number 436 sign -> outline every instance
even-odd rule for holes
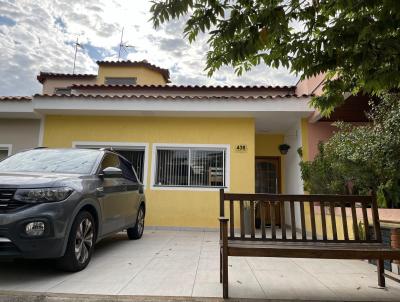
[[[240,152],[242,153],[247,152],[248,147],[247,146],[246,144],[240,144],[235,146],[235,150],[236,152]]]

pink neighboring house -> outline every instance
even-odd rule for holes
[[[308,159],[312,161],[318,153],[318,145],[320,141],[324,142],[332,136],[336,129],[332,124],[337,121],[342,121],[356,124],[360,124],[368,122],[365,113],[369,108],[368,103],[369,97],[358,95],[360,96],[351,96],[347,97],[345,104],[335,109],[329,118],[323,118],[317,110],[310,116],[308,124],[308,151],[309,149]],[[319,74],[317,76],[298,82],[296,86],[296,94],[306,94],[321,95],[323,92],[324,80],[325,74]]]

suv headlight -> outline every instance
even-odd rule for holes
[[[73,189],[66,187],[58,187],[54,188],[49,188],[27,189],[18,189],[14,195],[14,199],[20,201],[28,203],[36,203],[51,202],[55,202],[64,200],[69,197],[73,193]]]

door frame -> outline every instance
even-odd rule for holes
[[[281,173],[281,156],[255,156],[255,170],[256,168],[256,162],[258,159],[273,160],[277,160],[278,164],[278,171],[277,175],[278,179],[278,194],[281,194],[282,192],[282,184]],[[256,175],[253,176],[256,177]]]

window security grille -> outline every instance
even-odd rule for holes
[[[156,165],[155,182],[155,186],[176,186],[199,187],[225,187],[225,150],[218,149],[214,150],[208,150],[196,148],[181,148],[177,149],[161,148],[157,150],[157,161]]]
[[[106,77],[105,80],[105,84],[110,85],[136,85],[137,81],[137,78],[133,77],[125,77],[127,78],[121,77]]]
[[[0,149],[0,161],[8,157],[8,151],[9,153],[8,149]]]
[[[67,94],[71,94],[71,89],[69,88],[55,88],[55,94],[59,94],[63,95]]]

